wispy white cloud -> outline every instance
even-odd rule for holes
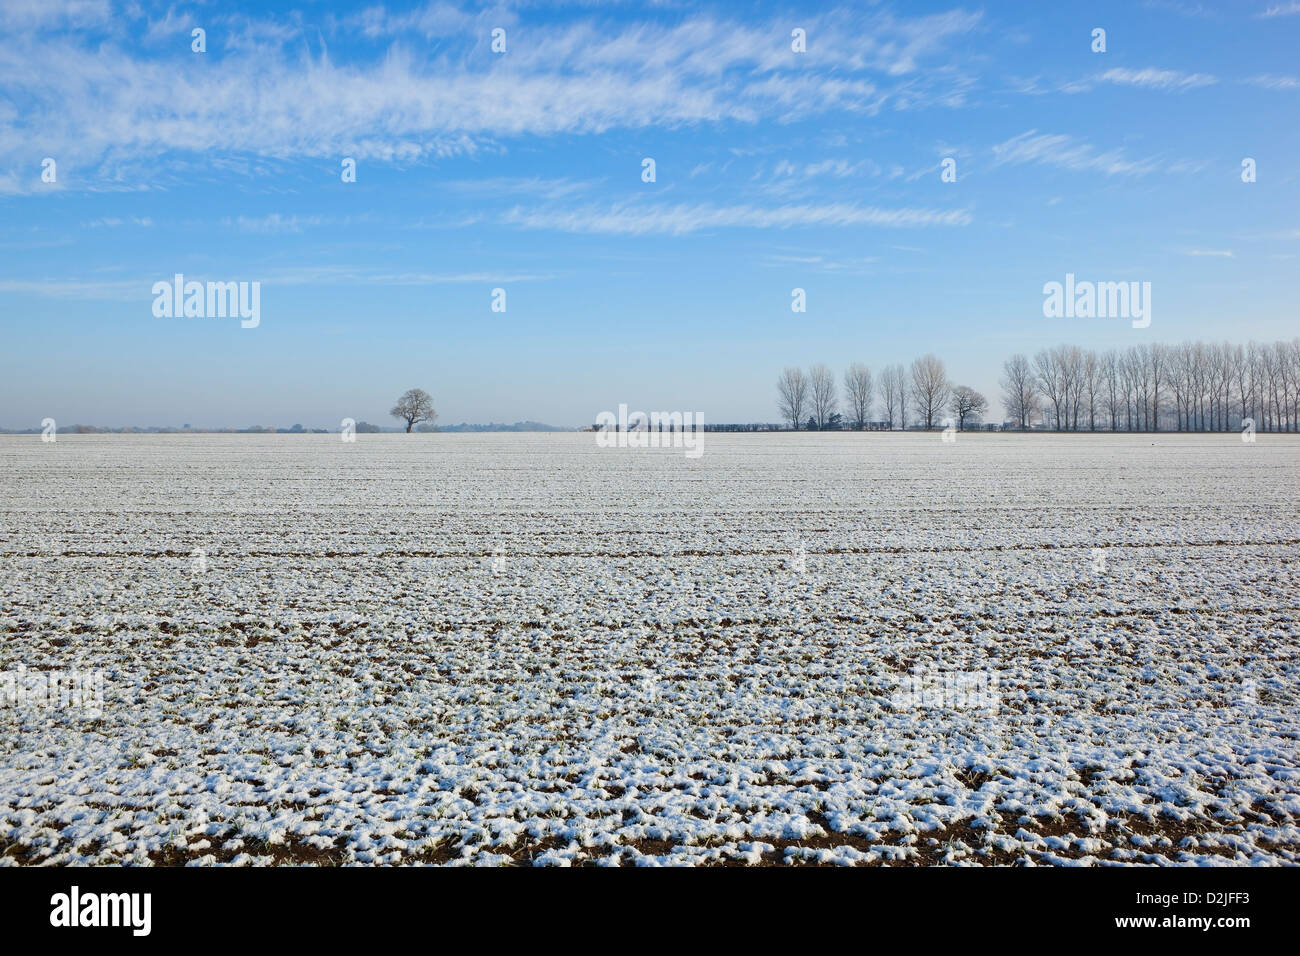
[[[1258,15],[1262,18],[1271,18],[1281,16],[1287,16],[1300,14],[1300,0],[1289,0],[1289,2],[1277,4],[1269,7]]]
[[[85,224],[87,228],[107,228],[131,225],[142,227],[149,227],[153,225],[152,219],[148,217],[128,217],[124,218],[112,217],[104,217],[90,221]]]
[[[1234,252],[1230,250],[1187,250],[1184,254],[1189,256],[1198,257],[1211,257],[1234,258]]]
[[[784,159],[777,162],[773,170],[773,176],[780,178],[812,179],[824,177],[841,179],[861,175],[877,175],[882,171],[877,164],[869,160],[852,161],[842,158],[828,159],[809,162],[794,162]]]
[[[158,19],[150,18],[142,39],[145,44],[157,44],[170,41],[182,35],[188,35],[197,24],[193,17],[190,13],[169,7],[164,16]]]
[[[503,284],[550,280],[556,277],[548,273],[474,272],[440,273],[413,271],[404,272],[326,266],[285,270],[267,270],[258,274],[233,276],[223,273],[214,276],[224,281],[236,279],[262,282],[263,294],[276,287],[336,284],[341,285],[425,286],[471,284]],[[172,273],[130,279],[102,280],[68,277],[41,279],[0,279],[0,292],[49,298],[111,301],[138,301],[146,305],[152,301],[152,284],[160,279],[171,280]],[[187,278],[205,282],[205,276],[195,272],[185,271]]]
[[[442,2],[434,2],[410,10],[394,13],[381,6],[372,6],[342,19],[341,24],[344,29],[357,31],[372,40],[417,34],[429,40],[468,30],[476,21],[474,16],[453,4]],[[500,16],[507,11],[495,10],[496,22],[512,24],[515,20],[512,14],[507,21]]]
[[[739,228],[778,229],[814,226],[848,227],[853,226],[905,227],[922,226],[965,226],[974,218],[968,210],[940,210],[924,208],[905,208],[889,209],[845,203],[789,204],[772,207],[745,205],[722,206],[707,204],[652,205],[632,204],[574,209],[512,209],[504,218],[506,222],[528,228],[584,233],[680,235],[713,229]]]
[[[112,12],[108,0],[5,0],[0,5],[0,24],[7,28],[27,30],[61,28],[82,28],[104,24],[110,19]]]
[[[68,181],[81,189],[123,165],[139,176],[165,167],[168,154],[287,159],[334,156],[407,162],[471,155],[511,137],[596,134],[612,129],[676,128],[685,124],[791,122],[832,112],[872,115],[882,110],[959,106],[974,80],[955,66],[957,39],[980,27],[980,14],[959,11],[905,19],[885,11],[831,11],[800,19],[808,31],[808,53],[791,53],[787,21],[751,22],[698,14],[668,25],[650,20],[614,25],[588,17],[514,27],[511,14],[434,3],[402,14],[375,7],[336,27],[342,40],[361,32],[380,46],[336,60],[323,32],[303,30],[297,22],[226,17],[224,30],[209,29],[207,54],[191,54],[188,43],[132,43],[115,28],[82,34],[75,28],[102,16],[104,5],[12,0],[3,6],[6,23],[46,22],[68,28],[61,31],[0,31],[0,86],[22,111],[0,111],[0,165],[18,167],[35,150],[84,173]],[[192,16],[169,9],[161,19],[136,18],[155,40],[187,30]],[[488,25],[499,21],[512,30],[507,56],[490,53]],[[29,188],[20,176],[8,190]],[[419,37],[439,37],[431,50]]]
[[[1211,74],[1184,72],[1147,67],[1142,69],[1112,68],[1086,79],[1062,85],[1061,91],[1069,93],[1087,92],[1099,84],[1108,84],[1171,92],[1182,92],[1216,84],[1219,79]]]
[[[1203,18],[1212,18],[1218,15],[1218,11],[1213,10],[1200,3],[1186,2],[1182,0],[1144,0],[1144,7],[1149,9],[1164,10],[1188,17]]]
[[[1215,84],[1219,81],[1213,75],[1201,73],[1185,73],[1173,70],[1165,70],[1150,67],[1139,70],[1133,70],[1122,68],[1114,68],[1101,73],[1098,78],[1102,82],[1153,89],[1182,91]]]
[[[1286,75],[1264,74],[1250,77],[1246,82],[1262,88],[1276,90],[1293,90],[1300,89],[1300,77]]]
[[[865,256],[851,257],[820,255],[797,255],[777,253],[769,253],[765,257],[767,264],[774,267],[787,268],[793,264],[816,272],[850,274],[867,274],[874,271],[872,267],[880,260],[878,256]]]
[[[1101,172],[1107,175],[1145,175],[1163,167],[1157,158],[1131,159],[1119,148],[1100,152],[1090,144],[1065,134],[1050,134],[1029,130],[992,147],[992,151],[995,165],[1044,164],[1072,170]]]
[[[425,286],[455,284],[532,282],[554,279],[554,273],[516,273],[497,271],[438,273],[419,271],[402,272],[363,270],[352,267],[318,267],[316,268],[271,272],[263,282],[269,285],[306,285],[331,283],[338,284]]]
[[[528,177],[505,177],[494,176],[473,180],[446,180],[439,183],[437,187],[464,197],[482,197],[489,198],[522,195],[544,200],[556,200],[568,198],[590,190],[597,185],[596,181],[581,181],[562,178]]]
[[[298,234],[309,228],[313,228],[328,224],[333,221],[321,216],[288,216],[277,213],[272,213],[259,217],[237,217],[232,223],[241,231],[246,233],[269,234]],[[231,220],[227,219],[224,224],[232,224]]]

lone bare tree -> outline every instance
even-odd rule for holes
[[[406,432],[411,432],[415,424],[422,422],[432,423],[436,418],[436,413],[433,406],[431,397],[424,390],[417,388],[412,388],[402,395],[390,412],[392,416],[406,421]]]
[[[808,382],[802,370],[796,367],[788,367],[783,372],[777,383],[779,397],[778,406],[782,415],[791,425],[793,429],[798,430],[807,398]]]
[[[967,386],[958,386],[953,389],[950,408],[952,413],[956,418],[958,430],[964,430],[965,422],[969,419],[978,419],[988,407],[988,401],[982,394]]]
[[[932,429],[937,415],[941,412],[948,402],[950,387],[943,362],[931,353],[913,361],[911,368],[911,389],[918,408],[918,414],[924,419],[926,429]]]
[[[834,376],[829,367],[819,363],[810,368],[808,377],[811,388],[812,410],[818,430],[824,430],[830,418],[837,410],[836,388]]]
[[[873,388],[872,373],[868,367],[860,363],[853,363],[846,371],[844,379],[845,392],[853,418],[854,427],[859,430],[863,429],[869,416],[872,403]]]

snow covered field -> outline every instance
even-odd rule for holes
[[[1283,863],[1300,861],[1300,579],[1300,437],[1213,435],[922,435],[708,434],[698,460],[677,450],[599,449],[591,434],[280,436],[0,436],[0,714],[0,862],[613,864],[902,863]],[[41,692],[50,671],[96,676],[103,700],[59,701]]]

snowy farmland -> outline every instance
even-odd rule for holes
[[[1300,861],[1300,437],[1215,435],[921,435],[709,434],[697,460],[676,449],[598,448],[591,434],[282,436],[0,436],[0,863],[331,864],[1274,864]],[[71,696],[50,691],[50,673],[85,677]]]

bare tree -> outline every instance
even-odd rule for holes
[[[898,387],[900,429],[906,430],[908,423],[908,413],[909,393],[906,384],[906,375],[900,362],[896,367],[896,375]]]
[[[890,366],[886,366],[882,373],[881,393],[885,406],[886,419],[888,427],[891,431],[897,423],[900,428],[906,429],[907,419],[907,400],[904,368],[900,363]]]
[[[1083,388],[1083,367],[1082,350],[1076,346],[1061,346],[1060,363],[1065,375],[1064,387],[1067,400],[1067,429],[1078,431],[1079,413]]]
[[[952,391],[950,408],[957,421],[958,430],[964,430],[964,425],[967,419],[978,419],[988,409],[988,400],[980,393],[966,386],[957,386]]]
[[[1245,349],[1239,345],[1234,348],[1234,366],[1236,390],[1240,410],[1239,421],[1243,420],[1253,414],[1253,391],[1254,343],[1250,343]]]
[[[1022,429],[1028,428],[1037,404],[1037,391],[1032,370],[1028,359],[1022,354],[1015,354],[1004,363],[1003,376],[1000,383],[1003,389],[1003,403],[1006,414]]]
[[[1087,399],[1088,429],[1092,431],[1097,431],[1097,420],[1098,396],[1102,386],[1102,368],[1097,354],[1091,350],[1086,350],[1083,356],[1083,378]]]
[[[1145,387],[1142,380],[1145,366],[1137,347],[1129,347],[1120,354],[1121,372],[1124,390],[1127,430],[1132,431],[1145,429],[1143,417],[1145,405]]]
[[[1056,430],[1061,431],[1065,398],[1065,374],[1060,365],[1060,349],[1038,351],[1034,359],[1034,366],[1037,387],[1052,404]]]
[[[1186,342],[1170,348],[1168,357],[1169,371],[1168,380],[1174,395],[1175,425],[1177,431],[1183,431],[1186,423],[1190,425],[1192,350],[1190,342]]]
[[[1152,383],[1152,403],[1151,430],[1159,432],[1160,428],[1160,388],[1163,377],[1167,372],[1166,348],[1161,343],[1152,343],[1147,353]]]
[[[870,415],[873,391],[872,373],[868,367],[860,363],[853,363],[845,373],[844,382],[846,398],[853,417],[853,426],[859,430],[863,429]]]
[[[808,377],[811,389],[812,411],[818,430],[824,430],[831,416],[837,411],[837,402],[835,378],[830,368],[820,363],[810,368]]]
[[[1287,429],[1292,432],[1300,431],[1300,407],[1300,338],[1292,338],[1290,342],[1277,342],[1286,352],[1286,371],[1287,393],[1291,398],[1291,404],[1287,411]]]
[[[1216,365],[1216,396],[1219,407],[1219,424],[1221,430],[1228,431],[1231,414],[1233,384],[1236,374],[1236,353],[1233,346],[1226,341],[1220,343],[1217,348]]]
[[[1150,430],[1150,400],[1151,388],[1149,356],[1149,345],[1145,344],[1130,347],[1127,351],[1127,356],[1134,387],[1134,403],[1137,410],[1136,420],[1138,429],[1145,431]]]
[[[783,418],[789,422],[794,430],[799,429],[807,397],[808,381],[802,370],[796,367],[788,367],[783,372],[777,383],[778,391],[778,406]]]
[[[937,416],[947,404],[950,388],[943,363],[931,353],[913,361],[911,368],[911,393],[917,405],[918,413],[924,420],[926,429],[932,429]]]
[[[1106,391],[1105,407],[1110,417],[1112,431],[1118,431],[1119,400],[1121,387],[1118,360],[1118,356],[1115,350],[1111,349],[1102,354],[1101,360],[1102,376]]]
[[[431,397],[423,389],[413,388],[403,394],[390,412],[393,417],[405,420],[406,424],[406,432],[411,432],[415,424],[422,422],[432,423],[437,417],[433,406]]]
[[[1228,384],[1231,377],[1231,349],[1225,342],[1210,346],[1211,356],[1210,368],[1211,372],[1212,398],[1211,413],[1214,426],[1217,430],[1226,430]]]
[[[1261,430],[1264,423],[1264,390],[1265,376],[1263,366],[1263,354],[1267,349],[1267,345],[1261,345],[1252,341],[1248,345],[1248,359],[1250,366],[1250,374],[1252,398],[1251,402],[1252,412],[1257,419],[1257,427]]]
[[[1271,431],[1277,430],[1281,422],[1278,397],[1280,380],[1276,347],[1265,344],[1260,350],[1260,360],[1262,375],[1261,383],[1267,382],[1267,390],[1262,396],[1264,430]]]

